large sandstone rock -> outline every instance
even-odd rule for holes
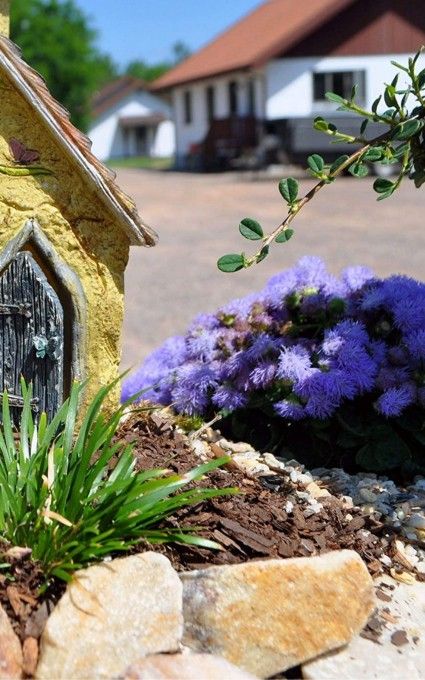
[[[268,677],[345,644],[362,629],[375,606],[373,583],[361,558],[353,551],[343,550],[317,557],[249,562],[241,565],[213,567],[181,575],[183,583],[183,608],[185,623],[184,643],[193,650],[213,653],[223,656],[238,666],[261,677]]]
[[[206,654],[177,654],[173,655],[153,655],[142,659],[127,670],[124,676],[124,680],[240,680],[256,680],[254,676],[238,668],[223,658]]]
[[[41,652],[36,677],[41,680],[112,678],[122,674],[127,666],[145,655],[151,653],[177,651],[182,632],[182,588],[178,575],[164,556],[151,552],[136,555],[93,566],[77,573],[48,620],[41,639]]]
[[[18,638],[14,632],[10,621],[5,611],[0,604],[0,679],[9,679],[21,678],[22,674],[22,668],[23,660],[21,644]]]
[[[372,623],[379,632],[378,643],[357,635],[345,648],[327,654],[303,666],[303,677],[312,680],[339,680],[343,678],[354,678],[358,680],[398,680],[405,678],[411,680],[422,680],[424,676],[425,650],[425,583],[416,582],[412,585],[405,585],[385,576],[377,579],[378,607]]]

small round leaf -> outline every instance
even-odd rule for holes
[[[239,230],[242,236],[247,239],[252,240],[259,240],[264,236],[262,228],[260,224],[256,220],[249,218],[244,218],[239,225]]]
[[[275,238],[275,242],[278,243],[284,243],[290,240],[294,233],[293,229],[288,228],[283,231]]]
[[[217,260],[217,265],[218,269],[226,273],[229,273],[238,271],[244,267],[245,261],[243,255],[239,254],[226,254]]]
[[[323,158],[319,155],[317,154],[313,154],[308,157],[307,162],[309,167],[312,172],[316,174],[320,174],[323,171],[325,163]]]
[[[279,190],[283,198],[291,205],[296,201],[298,194],[298,182],[293,178],[290,177],[286,179],[282,179],[279,183]]]

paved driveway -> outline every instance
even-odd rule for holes
[[[308,253],[323,257],[334,274],[349,264],[367,264],[382,276],[397,272],[424,279],[425,221],[425,190],[416,190],[409,181],[400,190],[398,201],[394,197],[382,202],[376,202],[370,179],[358,180],[343,178],[325,189],[304,209],[295,222],[296,234],[289,244],[276,246],[270,256],[259,266],[233,274],[223,274],[216,269],[216,259],[226,252],[241,252],[243,245],[236,226],[245,215],[257,218],[267,230],[277,225],[284,214],[284,205],[277,188],[277,180],[254,180],[233,175],[197,175],[167,172],[120,170],[117,179],[125,191],[135,198],[140,214],[159,233],[160,242],[154,249],[132,248],[126,276],[126,307],[123,344],[123,368],[137,366],[145,356],[171,334],[182,333],[193,316],[198,313],[213,310],[233,297],[237,297],[262,287],[270,276],[283,268],[293,265],[300,256]],[[312,184],[308,179],[301,183],[306,191]]]

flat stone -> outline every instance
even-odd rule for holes
[[[422,680],[424,676],[425,642],[425,583],[416,582],[412,585],[406,585],[395,581],[388,576],[377,578],[378,608],[373,620],[382,622],[383,626],[378,639],[378,643],[358,635],[343,649],[325,655],[303,666],[303,677],[312,680],[339,680],[343,677],[359,680],[399,680],[405,678],[411,680]]]
[[[261,677],[271,676],[345,644],[362,629],[375,606],[373,583],[361,558],[353,551],[344,550],[332,552],[319,557],[258,561],[238,565],[213,567],[180,575],[183,585],[183,608],[185,623],[183,643],[194,651],[214,653],[226,658],[239,667]]]
[[[49,618],[41,639],[40,659],[36,676],[40,680],[111,678],[122,674],[126,667],[141,657],[153,653],[177,651],[183,628],[182,607],[182,589],[180,580],[167,558],[157,553],[148,552],[99,564],[78,572]]]
[[[231,680],[256,680],[254,676],[238,668],[222,657],[206,654],[182,654],[164,655],[153,655],[140,660],[127,669],[123,680]]]
[[[20,642],[12,627],[11,623],[5,611],[0,604],[0,679],[13,679],[22,677],[22,669],[23,661],[22,650]]]

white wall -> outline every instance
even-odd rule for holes
[[[213,85],[215,92],[215,118],[227,118],[230,114],[229,108],[228,87],[229,82],[234,81],[238,82],[238,115],[244,115],[248,113],[248,75],[241,73],[233,73],[228,75],[204,80],[200,83],[189,84],[185,86],[178,87],[173,90],[173,102],[174,120],[176,128],[176,150],[177,158],[184,158],[189,151],[192,144],[197,144],[203,141],[209,129],[206,101],[206,88]],[[262,74],[253,74],[255,89],[256,115],[263,118],[263,105],[264,97],[262,93]],[[185,123],[184,116],[184,94],[187,90],[192,93],[192,123]]]
[[[315,57],[273,60],[267,64],[266,71],[266,81],[267,85],[265,109],[267,120],[286,118],[315,116],[324,113],[334,112],[337,106],[331,103],[323,103],[313,102],[313,72],[354,71],[364,70],[366,74],[365,91],[366,98],[365,105],[369,109],[376,98],[383,90],[383,82],[390,83],[396,72],[395,67],[389,61],[394,60],[402,64],[406,64],[410,54],[381,55],[313,58]],[[422,56],[422,64],[418,62],[418,69],[425,67],[425,56]],[[399,79],[400,84],[404,82],[403,73]]]
[[[166,102],[148,92],[141,91],[133,93],[109,109],[95,120],[89,130],[88,135],[92,142],[92,152],[101,160],[126,156],[132,147],[132,136],[130,130],[127,144],[119,123],[120,118],[135,116],[148,116],[159,112],[169,119],[159,124],[151,141],[151,155],[159,157],[165,157],[174,155],[174,136],[171,109]],[[126,148],[129,143],[130,148]]]

